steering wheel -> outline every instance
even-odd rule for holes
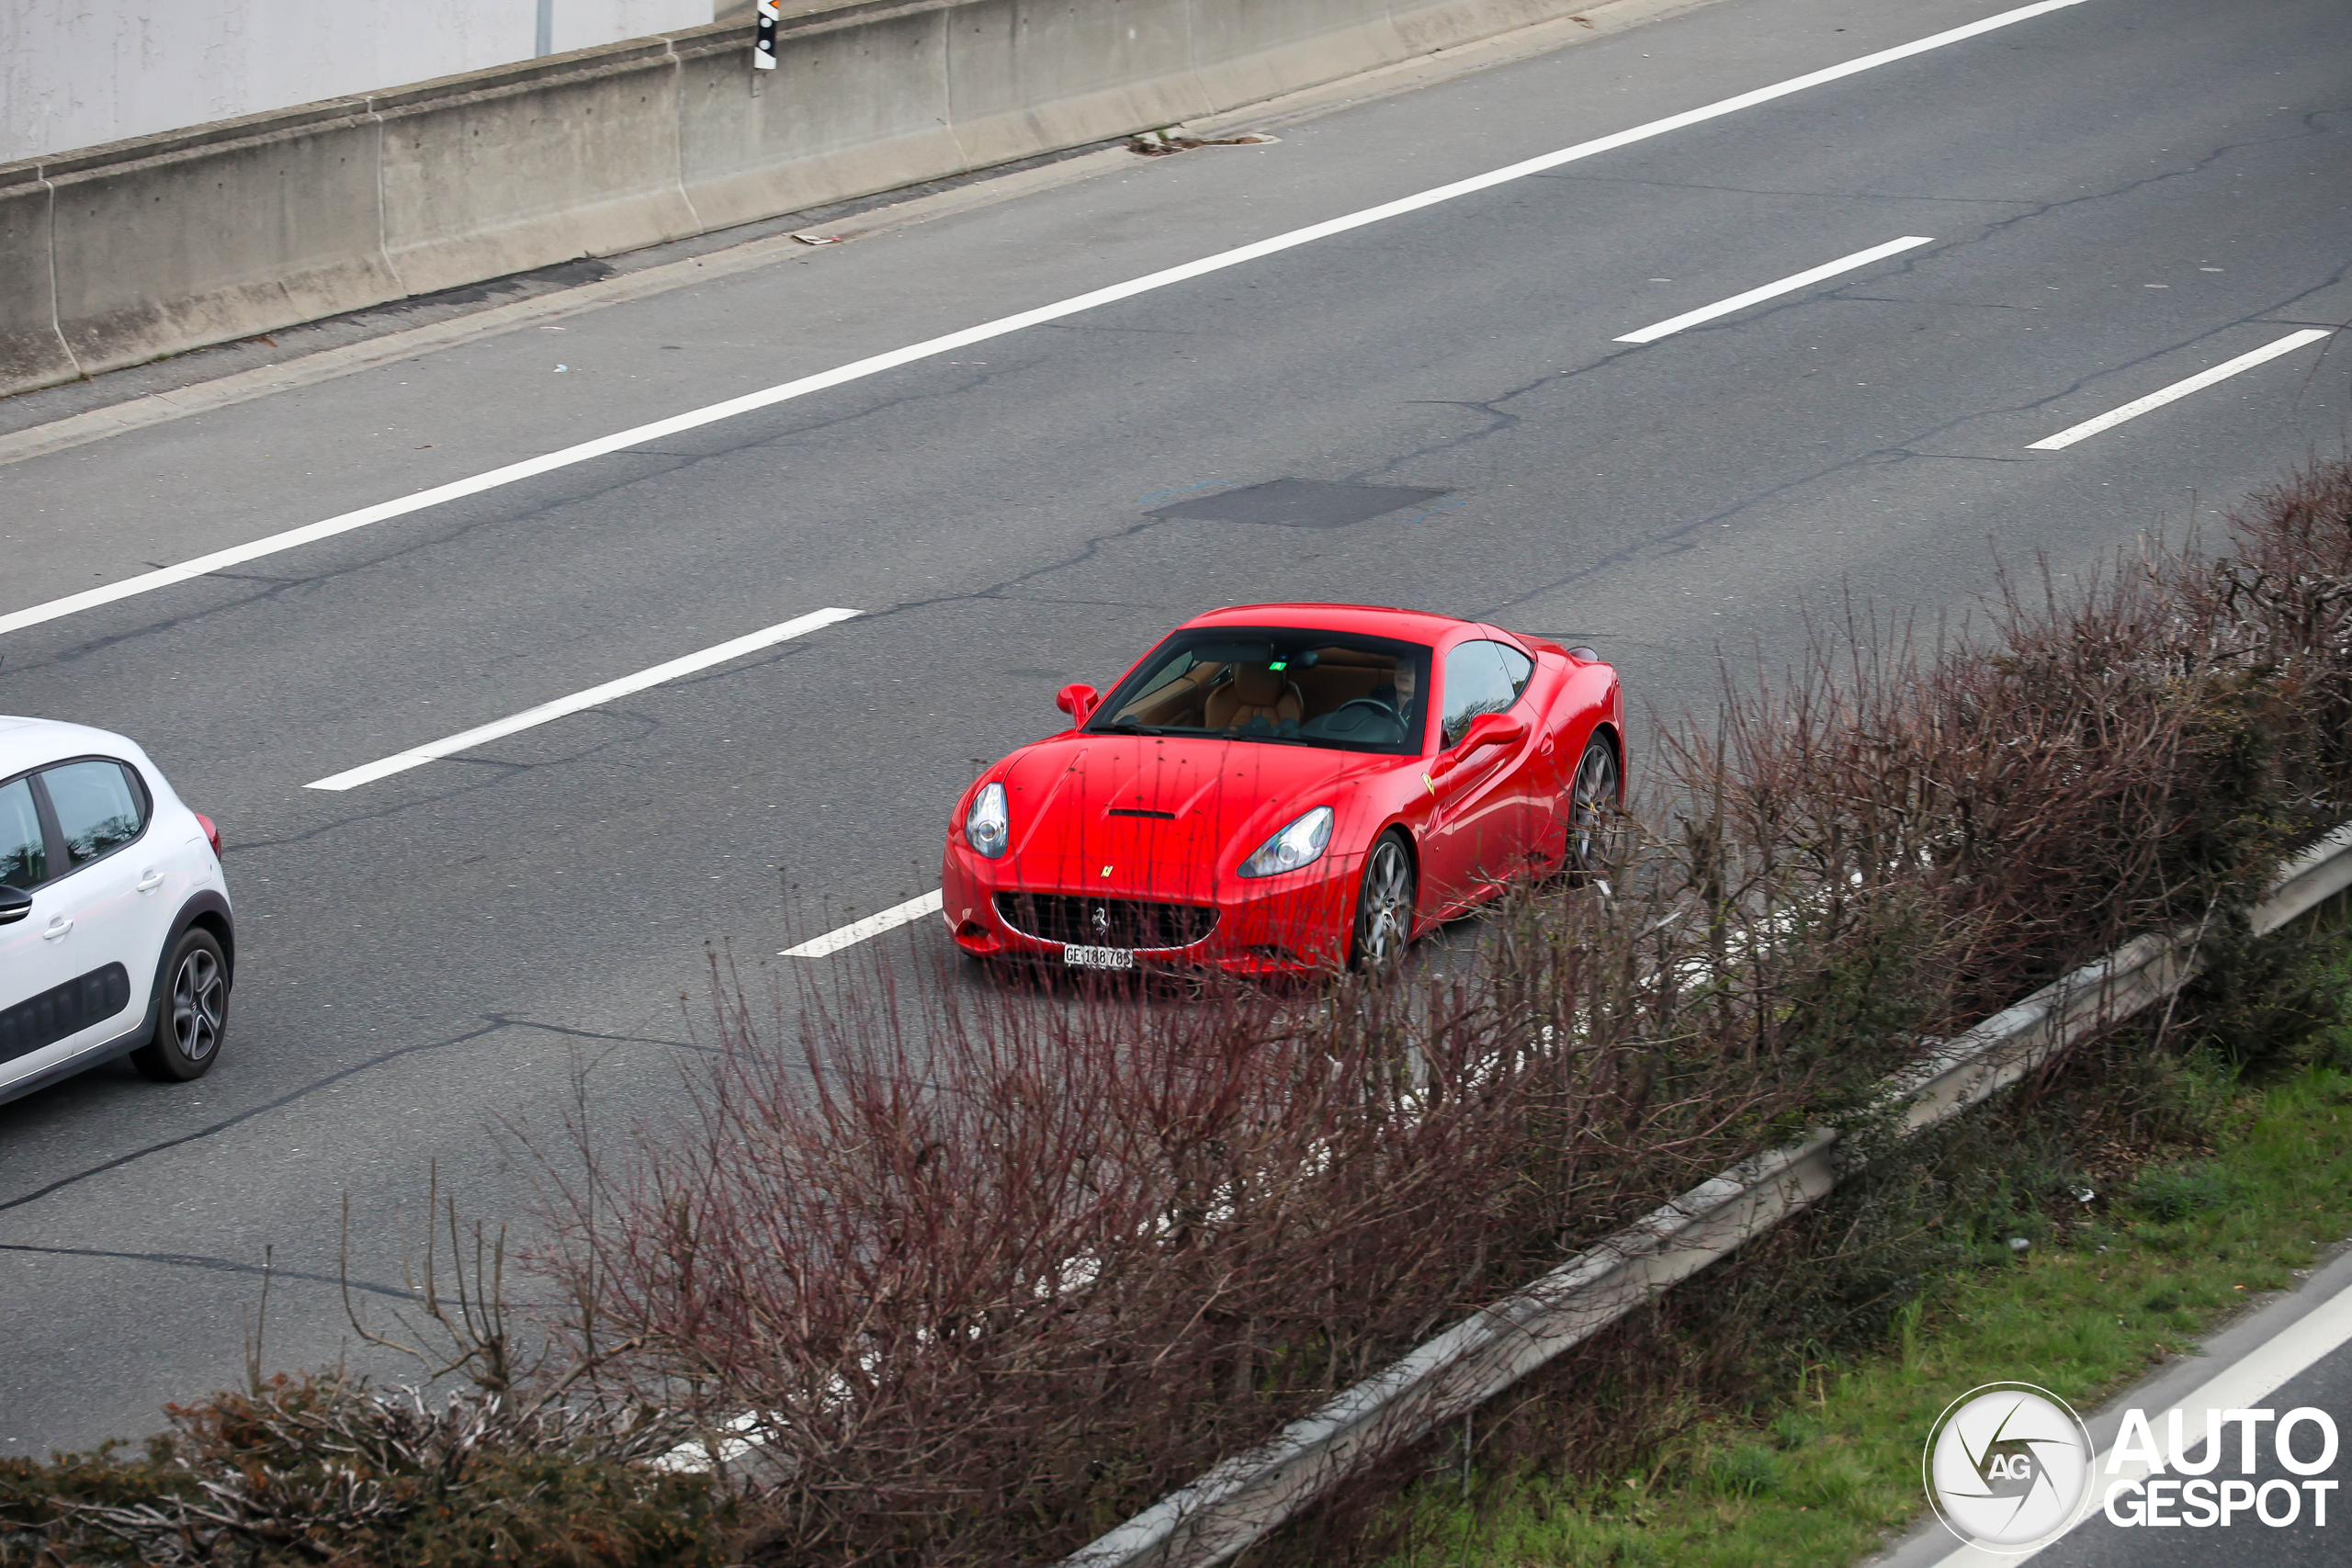
[[[1334,718],[1352,708],[1367,708],[1401,726],[1404,722],[1403,716],[1386,702],[1372,697],[1361,697],[1346,701],[1331,711],[1327,718]]]

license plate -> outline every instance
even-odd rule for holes
[[[1132,950],[1099,946],[1066,945],[1062,951],[1066,966],[1103,970],[1132,970],[1135,965],[1135,955]]]

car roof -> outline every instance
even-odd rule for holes
[[[0,715],[0,779],[62,759],[94,753],[145,761],[142,750],[119,734],[69,722],[18,716]]]
[[[1272,626],[1353,633],[1432,645],[1453,632],[1476,624],[1459,618],[1398,607],[1321,603],[1287,602],[1222,607],[1192,618],[1177,629],[1223,626]]]

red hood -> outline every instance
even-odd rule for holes
[[[1318,805],[1332,805],[1346,823],[1345,796],[1357,781],[1404,764],[1409,759],[1297,746],[1185,738],[1091,734],[1072,731],[1030,746],[1009,759],[1002,772],[1012,824],[1011,878],[1025,886],[1144,895],[1174,901],[1205,901],[1238,862],[1295,817]],[[1166,817],[1114,816],[1114,810],[1167,813]],[[1355,847],[1335,832],[1334,853]]]

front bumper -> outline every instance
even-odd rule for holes
[[[1219,972],[1239,976],[1306,975],[1342,968],[1348,959],[1362,857],[1329,854],[1308,868],[1265,879],[1223,878],[1204,892],[1128,881],[1087,883],[1079,874],[1042,874],[1007,862],[990,862],[951,841],[942,864],[943,916],[958,947],[976,956],[1006,961],[1064,964],[1065,931],[1023,930],[1000,903],[999,895],[1046,899],[1180,906],[1182,911],[1139,926],[1131,917],[1114,922],[1124,935],[1137,930],[1169,931],[1213,915],[1205,935],[1178,945],[1133,947],[1139,968],[1173,973]]]

